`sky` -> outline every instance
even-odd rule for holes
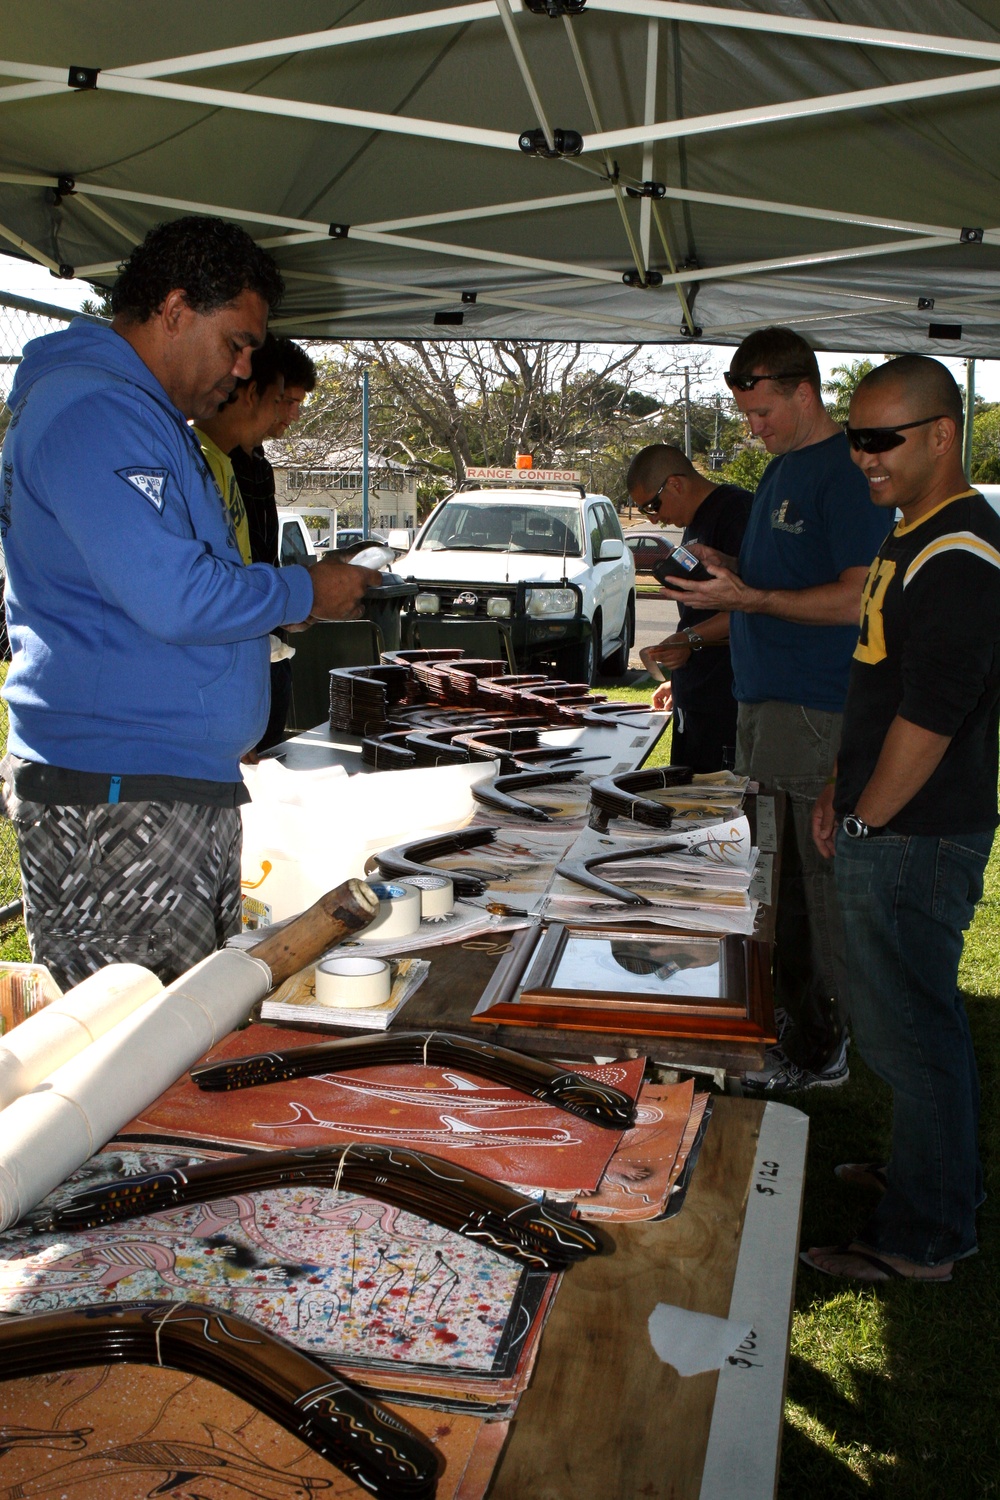
[[[0,254],[0,290],[77,310],[82,301],[94,293],[87,283],[79,281],[60,281],[44,269]],[[721,347],[692,345],[693,350],[704,350],[708,357],[708,366],[705,377],[696,394],[703,399],[711,399],[716,393],[727,394],[722,378],[722,371],[729,366],[729,351]],[[976,362],[976,393],[987,401],[1000,403],[1000,360],[982,359]],[[859,351],[852,353],[818,353],[818,361],[825,381],[834,367],[864,357],[872,351]],[[949,367],[964,390],[966,375],[964,359],[939,357]]]

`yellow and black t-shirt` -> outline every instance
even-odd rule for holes
[[[890,830],[902,834],[941,835],[980,832],[997,827],[998,733],[1000,729],[1000,518],[974,489],[950,498],[912,524],[900,522],[884,541],[870,568],[862,596],[860,635],[853,659],[838,765],[835,808],[840,817],[853,810],[875,767],[891,722],[898,716],[933,733],[953,737],[943,759],[922,789],[891,821]]]
[[[215,480],[233,525],[237,543],[243,562],[249,566],[252,560],[248,519],[243,499],[229,456],[199,427],[195,425],[194,430],[206,462]]]

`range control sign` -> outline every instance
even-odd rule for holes
[[[500,467],[470,466],[465,470],[467,479],[482,479],[499,480],[528,484],[541,481],[577,484],[582,483],[582,472],[568,469],[521,469]]]

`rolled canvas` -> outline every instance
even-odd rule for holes
[[[235,1026],[245,1021],[253,1005],[269,991],[272,977],[266,965],[244,952],[226,949],[210,956],[143,1004],[5,1109],[0,1147],[0,1231],[11,1226],[103,1145],[137,1112],[145,1108]]]
[[[7,1107],[162,990],[161,981],[147,969],[135,964],[111,964],[73,988],[63,997],[38,1011],[0,1040],[0,1110]]]

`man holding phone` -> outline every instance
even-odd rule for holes
[[[678,630],[642,654],[646,665],[657,664],[670,669],[671,679],[655,690],[653,707],[673,712],[671,764],[688,766],[695,772],[711,772],[733,764],[736,742],[737,709],[729,647],[729,612],[696,608],[684,601],[680,604]],[[699,542],[721,553],[738,555],[752,504],[751,493],[733,484],[716,484],[702,476],[679,448],[657,443],[642,449],[633,459],[627,475],[627,486],[633,505],[659,524],[683,528],[682,548]],[[694,564],[690,577],[712,577],[691,553]],[[670,574],[684,576],[680,566],[671,560]],[[655,570],[661,584],[668,581],[667,575],[660,576],[658,563]]]
[[[760,482],[738,560],[695,547],[713,576],[710,582],[675,582],[675,597],[696,608],[730,612],[735,690],[739,703],[736,771],[786,792],[788,803],[776,927],[775,999],[793,1023],[783,1047],[762,1075],[748,1075],[744,1084],[772,1096],[807,1087],[836,1085],[847,1081],[846,1038],[847,994],[841,927],[832,870],[815,849],[810,832],[811,808],[835,766],[852,654],[857,641],[862,587],[870,564],[889,528],[889,517],[872,505],[862,477],[852,462],[848,440],[825,409],[816,355],[800,334],[774,326],[749,335],[735,352],[725,379],[753,434],[773,457]]]

